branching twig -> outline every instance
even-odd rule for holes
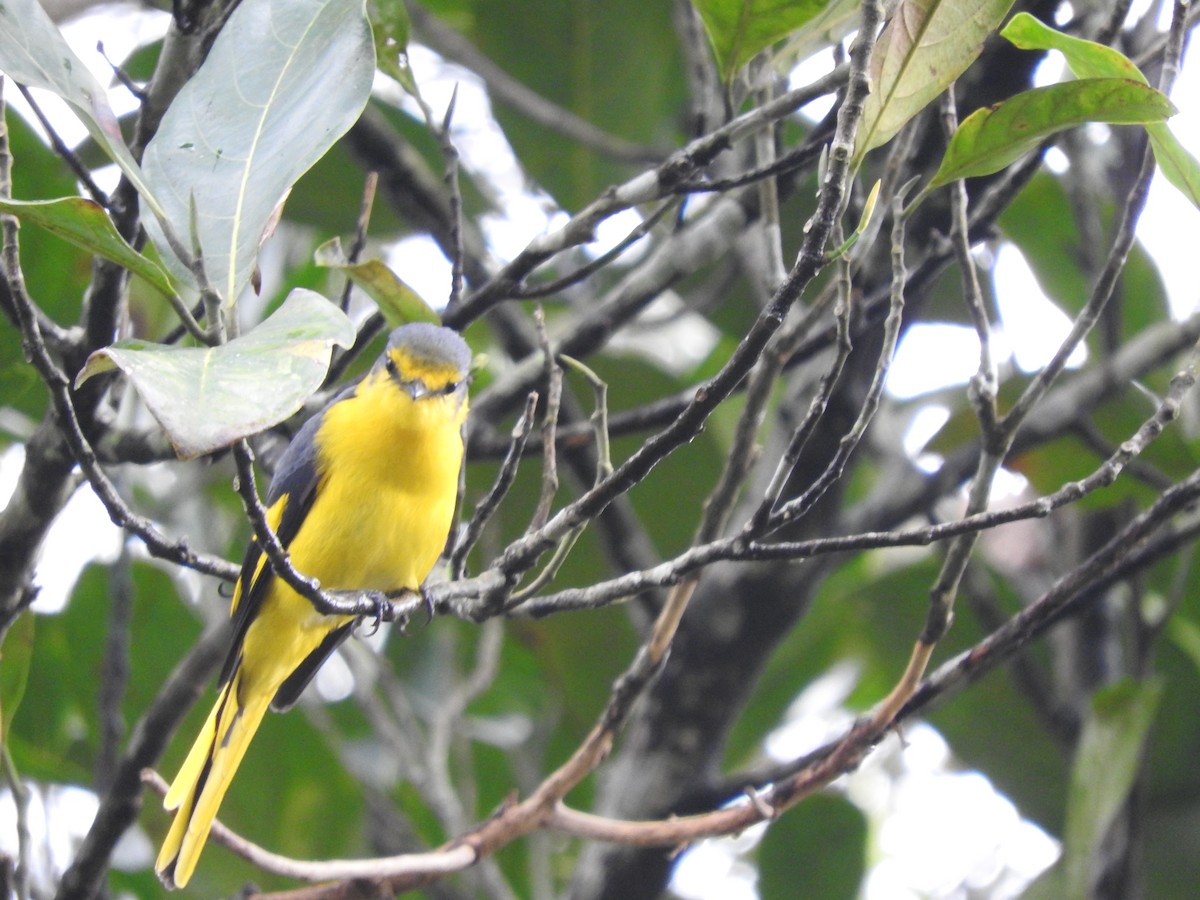
[[[750,136],[815,98],[831,92],[847,78],[846,70],[839,68],[813,85],[787,92],[769,104],[754,109],[689,144],[657,167],[609,190],[558,229],[532,242],[506,267],[466,300],[453,315],[447,317],[447,324],[459,328],[483,314],[487,309],[510,296],[536,268],[563,250],[591,241],[598,223],[616,212],[643,203],[654,202],[674,194],[680,184],[705,168],[711,161],[738,141]]]
[[[102,469],[79,423],[72,397],[69,380],[47,350],[33,306],[26,292],[20,266],[15,227],[10,217],[4,216],[3,267],[20,325],[25,351],[50,391],[61,432],[75,459],[115,524],[140,538],[153,556],[229,580],[236,579],[236,567],[225,561],[192,551],[184,540],[169,540],[151,521],[132,512]]]
[[[581,282],[610,264],[627,249],[650,232],[657,223],[673,210],[678,209],[678,201],[673,199],[660,204],[649,216],[644,219],[619,242],[603,254],[569,273],[551,281],[515,289],[511,296],[515,299],[536,299],[559,293]]]

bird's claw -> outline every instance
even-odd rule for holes
[[[365,636],[370,637],[376,634],[381,626],[384,616],[384,612],[390,605],[390,600],[384,592],[378,591],[370,591],[366,594],[373,607],[373,617],[364,617],[364,619],[369,619],[372,623],[371,629]]]
[[[434,614],[434,605],[432,599],[423,587],[417,589],[414,593],[418,594],[422,601],[427,615],[427,625],[432,621]],[[408,636],[407,629],[409,622],[409,617],[406,613],[396,618],[396,624],[402,636]]]

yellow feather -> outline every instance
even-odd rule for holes
[[[325,410],[315,438],[319,490],[307,515],[287,549],[297,571],[316,578],[324,589],[371,590],[418,589],[442,552],[453,514],[463,451],[461,432],[467,409],[464,391],[447,394],[441,389],[466,377],[454,364],[412,356],[402,346],[389,351],[405,381],[420,380],[432,393],[414,399],[381,365],[374,368],[353,393]],[[349,621],[350,617],[323,615],[276,577],[244,635],[239,662],[167,794],[163,805],[178,812],[155,865],[167,886],[183,886],[189,881],[223,796],[269,704],[283,683],[332,631]],[[268,511],[272,528],[278,527],[287,499],[285,495]],[[239,582],[232,605],[236,611],[243,587]]]

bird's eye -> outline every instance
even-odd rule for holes
[[[455,393],[461,385],[461,382],[450,382],[442,389],[442,393],[447,396]]]
[[[398,377],[398,366],[394,358],[387,356],[385,365],[387,372],[393,377]]]

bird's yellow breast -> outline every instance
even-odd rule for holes
[[[385,590],[419,587],[444,547],[453,514],[463,450],[461,431],[467,403],[460,395],[428,397],[415,401],[397,388],[383,372],[372,373],[356,393],[328,409],[317,435],[317,466],[321,481],[313,506],[289,548],[294,565],[327,588]]]
[[[316,437],[319,486],[313,504],[287,550],[294,567],[329,590],[390,590],[419,587],[443,551],[452,520],[463,453],[461,430],[466,413],[466,399],[461,393],[412,399],[379,370],[368,376],[355,393],[327,409]],[[264,664],[261,671],[249,661],[290,658],[292,665],[313,650],[330,630],[349,618],[324,616],[280,579],[275,579],[253,625],[246,634],[244,683],[259,682],[272,692],[291,669]]]

